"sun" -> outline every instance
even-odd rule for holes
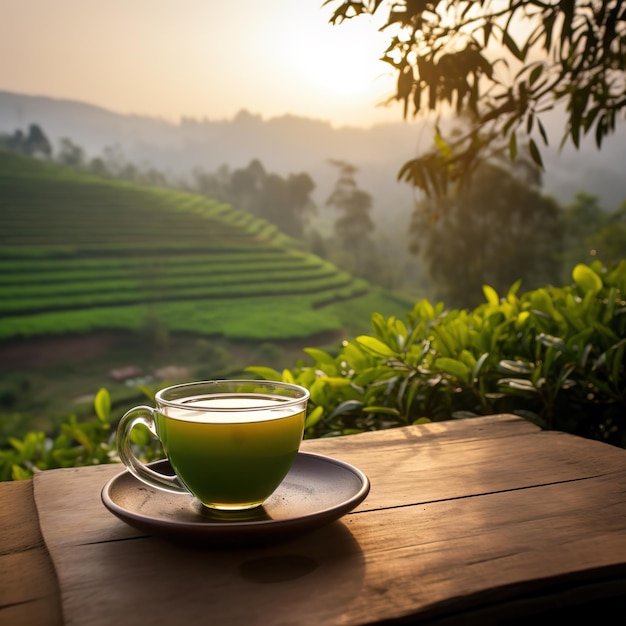
[[[388,94],[389,78],[392,74],[390,67],[379,59],[380,51],[384,49],[379,32],[367,25],[346,22],[337,27],[326,23],[310,28],[305,37],[292,33],[289,38],[288,47],[289,52],[287,57],[291,72],[303,87],[332,99],[343,100],[351,98],[361,98],[386,89]]]
[[[328,36],[318,41],[318,45],[313,46],[309,45],[301,51],[301,55],[296,54],[298,69],[303,80],[309,83],[313,89],[326,93],[330,96],[349,97],[362,96],[372,91],[374,85],[383,74],[386,69],[383,63],[377,60],[373,54],[368,54],[368,49],[371,44],[354,38],[342,39]]]

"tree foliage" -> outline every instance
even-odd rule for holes
[[[581,192],[576,194],[572,202],[564,208],[564,231],[565,237],[564,260],[566,267],[571,267],[577,263],[588,263],[597,258],[601,258],[609,263],[615,263],[626,257],[626,201],[617,210],[611,211],[600,206],[598,197]]]
[[[370,238],[370,234],[374,229],[374,224],[370,215],[373,204],[371,194],[359,188],[356,179],[357,168],[349,163],[339,160],[330,160],[330,164],[337,168],[339,172],[338,178],[332,191],[326,202],[327,206],[334,208],[338,214],[334,224],[334,231],[338,245],[352,257],[352,263],[346,268],[359,276],[368,275],[368,258],[371,254],[373,245]]]
[[[237,207],[247,211],[280,227],[284,232],[293,237],[302,238],[306,224],[317,209],[311,197],[316,185],[307,173],[290,174],[285,178],[275,173],[267,172],[259,159],[253,159],[245,168],[237,169],[224,178],[223,184],[208,185],[209,190],[215,189],[221,192],[219,197]],[[201,179],[198,171],[195,172],[197,180],[204,180],[205,185],[212,180],[216,182],[216,175],[206,175]]]
[[[420,252],[439,291],[438,296],[453,306],[476,306],[482,298],[483,285],[488,284],[501,294],[519,279],[526,288],[536,288],[559,279],[562,224],[560,207],[553,199],[542,195],[537,188],[522,182],[509,171],[492,164],[484,163],[478,168],[472,185],[455,195],[438,201],[426,200],[417,206],[413,214],[410,229],[412,252]]]
[[[339,214],[335,222],[335,232],[347,247],[357,245],[375,228],[370,216],[372,205],[372,195],[359,188],[355,178],[357,167],[343,161],[331,160],[330,163],[339,170],[339,176],[331,193],[326,202],[328,206],[335,208]]]
[[[12,134],[4,134],[0,135],[0,147],[15,152],[29,156],[34,157],[50,158],[52,154],[52,148],[49,140],[39,125],[35,124],[30,124],[26,133],[20,129],[15,130]]]
[[[374,16],[382,22],[381,29],[389,34],[388,47],[382,53],[382,59],[392,67],[397,77],[396,92],[391,99],[402,103],[404,117],[427,112],[453,112],[469,121],[463,136],[448,139],[437,123],[433,148],[405,164],[398,176],[421,189],[428,195],[443,196],[451,185],[462,185],[470,179],[478,163],[507,148],[511,157],[515,158],[520,138],[527,142],[532,159],[542,167],[541,145],[548,145],[548,133],[541,117],[553,108],[565,109],[565,123],[561,143],[571,142],[577,149],[584,135],[591,135],[600,149],[605,138],[615,130],[617,117],[626,104],[626,5],[619,0],[492,0],[326,0],[322,5],[334,5],[330,20],[333,24],[364,15]]]
[[[65,137],[60,140],[60,148],[59,152],[56,156],[56,161],[61,164],[77,169],[83,169],[87,161],[86,151],[80,146],[68,138]]]

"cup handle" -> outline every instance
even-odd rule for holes
[[[155,488],[179,494],[189,494],[188,490],[183,486],[175,475],[167,475],[156,472],[139,460],[132,449],[130,436],[133,428],[139,424],[144,425],[157,440],[159,438],[156,430],[154,412],[153,408],[146,406],[139,406],[131,409],[124,414],[118,425],[116,433],[116,447],[120,459],[135,478]]]

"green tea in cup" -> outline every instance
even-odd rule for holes
[[[298,453],[303,434],[309,391],[300,386],[281,382],[240,380],[218,380],[182,384],[160,390],[155,397],[155,408],[140,405],[128,411],[119,422],[117,433],[117,449],[121,460],[136,478],[154,487],[177,493],[193,494],[205,507],[222,510],[241,510],[259,506],[275,491],[289,471]],[[174,476],[160,474],[139,461],[132,448],[130,437],[132,429],[142,423],[160,442],[174,472]]]

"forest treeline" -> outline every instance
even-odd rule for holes
[[[445,302],[454,307],[474,307],[483,300],[482,286],[488,284],[503,293],[519,279],[526,290],[567,281],[575,264],[591,262],[595,257],[609,264],[626,257],[626,200],[617,207],[601,207],[598,197],[580,190],[569,204],[563,206],[542,191],[542,171],[531,159],[497,160],[482,164],[471,185],[438,199],[418,197],[404,223],[400,223],[400,210],[387,216],[397,222],[397,238],[379,233],[373,216],[373,196],[360,185],[356,166],[329,156],[328,164],[336,170],[336,184],[322,208],[311,199],[317,184],[307,172],[296,172],[283,176],[267,170],[259,159],[252,159],[244,168],[232,168],[226,164],[211,172],[197,165],[185,178],[173,177],[148,164],[137,164],[126,159],[120,146],[106,147],[100,155],[90,157],[82,147],[65,137],[55,150],[40,125],[33,123],[26,129],[0,135],[0,148],[37,158],[43,158],[90,174],[152,186],[173,188],[217,199],[271,222],[315,254],[358,276],[385,288]]]

